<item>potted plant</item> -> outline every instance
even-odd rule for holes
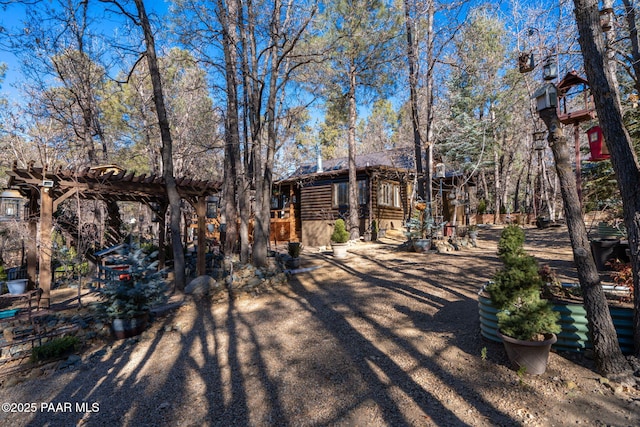
[[[378,239],[378,235],[379,231],[378,224],[376,220],[373,220],[371,224],[371,238],[374,242],[375,241]]]
[[[333,252],[334,257],[338,259],[345,258],[347,253],[347,243],[349,239],[350,235],[346,228],[345,223],[343,219],[336,219],[333,232],[331,236],[331,244]]]
[[[157,270],[158,261],[154,260],[157,255],[157,251],[149,255],[145,254],[140,248],[128,254],[126,262],[129,266],[126,272],[118,270],[107,279],[105,284],[100,290],[101,309],[112,321],[112,326],[115,336],[120,339],[130,337],[141,333],[146,327],[151,307],[166,301],[166,283],[161,270]]]
[[[543,285],[536,260],[524,251],[523,246],[525,237],[524,232],[518,225],[512,224],[503,229],[498,245],[498,255],[504,267],[495,274],[493,282],[487,287],[494,305],[499,311],[497,315],[499,329],[498,333],[504,344],[509,359],[516,368],[530,374],[541,374],[545,372],[551,345],[557,341],[556,333],[561,332],[558,323],[559,313],[553,311],[550,302],[541,297]]]
[[[288,255],[291,257],[287,260],[287,264],[289,268],[298,268],[300,265],[300,255],[302,248],[301,242],[289,242],[287,249]]]
[[[631,264],[630,262],[623,262],[618,259],[614,259],[607,263],[611,269],[610,276],[615,286],[611,293],[615,294],[619,292],[622,300],[631,300],[634,293],[633,274]]]

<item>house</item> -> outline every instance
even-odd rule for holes
[[[273,186],[271,224],[271,241],[299,241],[308,246],[322,246],[329,245],[333,222],[338,218],[348,217],[348,158],[339,158],[300,167],[288,178],[275,182]],[[402,148],[357,156],[356,162],[359,214],[360,221],[359,226],[361,235],[371,230],[372,220],[376,221],[379,229],[395,229],[405,231],[405,225],[411,217],[415,174],[414,154],[412,149]],[[456,179],[455,174],[450,174],[434,186],[435,197],[440,196],[440,206],[444,206],[444,219],[452,216],[452,200],[448,197],[442,198],[443,191],[456,195],[454,183]],[[465,206],[461,206],[461,211],[456,219],[463,220]]]

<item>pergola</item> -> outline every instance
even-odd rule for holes
[[[129,172],[115,165],[98,166],[76,171],[60,167],[50,170],[46,167],[34,167],[33,161],[27,168],[17,168],[17,162],[14,162],[12,169],[7,171],[9,188],[17,190],[27,199],[28,214],[26,218],[28,222],[30,238],[27,249],[27,275],[31,286],[35,286],[37,273],[39,286],[42,292],[41,299],[43,305],[48,307],[50,303],[50,294],[52,279],[52,252],[45,248],[51,248],[53,216],[61,203],[71,197],[78,197],[84,200],[99,200],[107,202],[139,202],[148,205],[157,217],[160,226],[158,239],[160,247],[164,247],[165,235],[165,214],[169,204],[165,182],[161,176],[141,174],[137,175],[133,172]],[[218,194],[222,186],[222,182],[206,181],[182,177],[176,179],[177,189],[180,196],[195,208],[198,223],[197,242],[205,242],[206,197]],[[198,244],[197,257],[197,271],[199,275],[205,273],[205,244]],[[164,251],[160,250],[159,255],[160,266],[164,265]],[[40,224],[40,236],[37,240],[38,220]],[[40,248],[36,247],[39,240]]]

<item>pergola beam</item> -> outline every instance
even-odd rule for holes
[[[160,176],[143,174],[138,176],[133,172],[128,172],[114,165],[90,168],[75,172],[58,168],[53,173],[46,168],[35,167],[31,161],[26,169],[18,169],[15,161],[12,169],[7,171],[9,187],[18,190],[27,200],[31,210],[38,209],[37,197],[39,198],[40,244],[38,257],[39,271],[38,277],[42,295],[41,300],[44,306],[49,306],[52,277],[51,262],[52,254],[51,235],[53,224],[53,214],[62,202],[75,195],[85,200],[98,200],[106,202],[142,202],[148,205],[155,204],[160,207],[160,212],[154,212],[160,220],[160,244],[164,242],[164,214],[169,204],[164,181]],[[198,274],[204,274],[205,258],[204,245],[206,205],[205,201],[206,197],[218,194],[222,186],[220,181],[205,181],[182,177],[175,180],[178,184],[178,192],[183,199],[194,201],[199,224],[198,239]],[[35,274],[35,256],[31,253],[36,245],[31,245],[28,257],[28,273],[30,282],[34,284]],[[30,212],[29,221],[31,221],[30,230],[35,233],[38,212]],[[159,264],[164,267],[164,251],[160,251]]]

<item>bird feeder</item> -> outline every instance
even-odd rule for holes
[[[595,126],[586,131],[588,138],[592,161],[599,161],[611,158],[603,136],[602,130],[600,126]]]
[[[535,67],[535,60],[533,52],[520,52],[518,59],[519,71],[521,73],[526,73],[532,71]]]
[[[445,178],[445,166],[443,163],[439,163],[435,165],[435,177],[438,178]]]
[[[557,108],[558,92],[555,86],[551,83],[547,83],[535,92],[532,97],[536,99],[537,112],[550,108]]]
[[[599,12],[600,20],[600,25],[603,32],[607,32],[611,30],[613,25],[614,19],[614,12],[612,7],[602,8]]]

